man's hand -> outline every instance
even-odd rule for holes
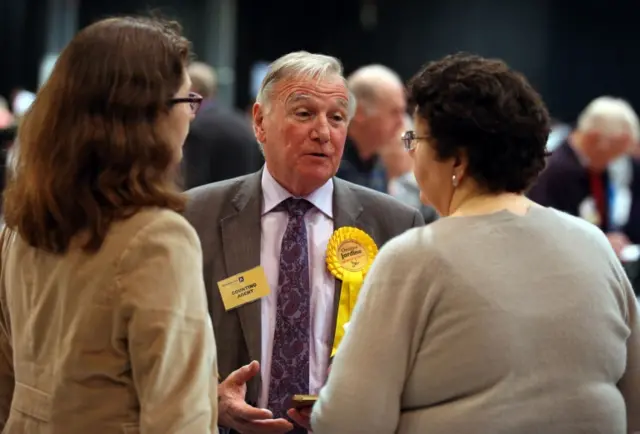
[[[218,387],[218,400],[219,426],[231,428],[243,434],[283,434],[293,430],[293,425],[285,419],[274,419],[271,411],[250,406],[245,402],[246,390],[246,383],[260,372],[260,365],[256,360],[230,374]]]
[[[290,418],[299,425],[311,432],[310,420],[312,412],[312,407],[311,406],[298,409],[289,409],[287,413]]]
[[[312,412],[313,406],[303,407],[305,408],[297,409],[293,408],[288,410],[287,415],[297,424],[311,432],[310,420]],[[327,377],[330,374],[332,365],[332,360],[328,367],[327,372]]]

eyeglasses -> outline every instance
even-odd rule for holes
[[[415,149],[419,140],[426,140],[430,137],[424,136],[418,136],[415,131],[407,131],[402,134],[401,139],[403,143],[406,150],[411,151]]]
[[[193,114],[197,113],[204,98],[196,93],[191,92],[188,97],[180,98],[173,98],[169,100],[169,105],[174,105],[180,103],[188,103]]]

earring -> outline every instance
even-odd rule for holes
[[[454,174],[452,177],[452,184],[455,189],[457,187],[459,182],[457,176]]]

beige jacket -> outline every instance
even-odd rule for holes
[[[65,255],[57,256],[32,248],[15,235],[8,237],[2,257],[2,278],[0,285],[0,425],[4,434],[131,434],[135,433],[198,434],[217,432],[217,373],[215,341],[208,312],[202,274],[202,252],[196,233],[181,216],[168,210],[150,209],[112,226],[101,250],[91,256],[75,246]]]

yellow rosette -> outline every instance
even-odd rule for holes
[[[359,291],[378,251],[378,247],[370,236],[362,230],[352,227],[343,227],[334,231],[328,243],[326,257],[328,269],[336,278],[342,281],[341,291],[337,316],[334,343],[331,354],[332,358],[345,334],[345,325],[349,322],[356,303]]]

